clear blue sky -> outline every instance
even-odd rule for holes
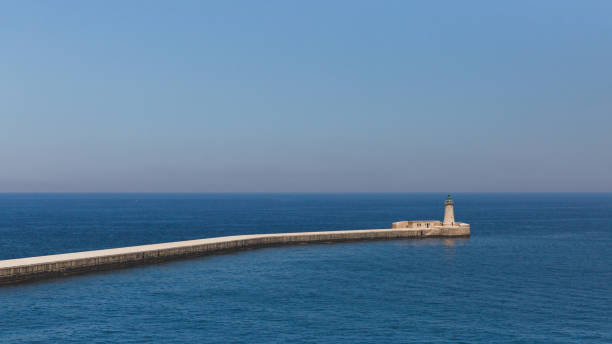
[[[262,1],[5,1],[0,4],[0,192],[117,192],[278,192],[549,191],[612,191],[612,1]]]

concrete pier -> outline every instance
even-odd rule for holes
[[[0,284],[12,284],[39,279],[85,273],[94,271],[107,270],[197,256],[201,256],[238,250],[282,245],[372,240],[415,239],[430,237],[464,237],[470,235],[470,225],[462,224],[458,226],[446,226],[434,227],[355,230],[268,234],[239,235],[147,245],[53,255],[6,260],[0,261]]]

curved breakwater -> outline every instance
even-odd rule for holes
[[[313,232],[266,234],[240,235],[184,241],[81,252],[34,257],[6,260],[0,261],[0,284],[11,284],[47,278],[64,276],[89,272],[123,268],[137,265],[148,264],[191,257],[207,255],[254,248],[298,244],[374,240],[415,239],[427,237],[458,237],[470,235],[470,227],[465,225],[460,227],[442,227],[423,229],[375,229]]]

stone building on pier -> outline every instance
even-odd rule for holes
[[[400,229],[405,228],[418,229],[441,228],[466,227],[470,227],[468,223],[455,222],[454,213],[454,202],[449,194],[445,201],[444,214],[443,221],[435,220],[425,220],[405,221],[395,222],[391,225],[393,229]]]

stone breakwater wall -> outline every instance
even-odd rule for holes
[[[351,241],[405,239],[414,239],[430,237],[463,237],[471,235],[469,227],[442,227],[423,229],[384,229],[333,231],[271,234],[240,235],[147,245],[53,255],[6,260],[0,261],[0,285],[12,284],[34,280],[85,273],[95,271],[115,269],[138,265],[154,263],[190,257],[229,252],[238,250],[273,246],[312,243],[325,243]]]

